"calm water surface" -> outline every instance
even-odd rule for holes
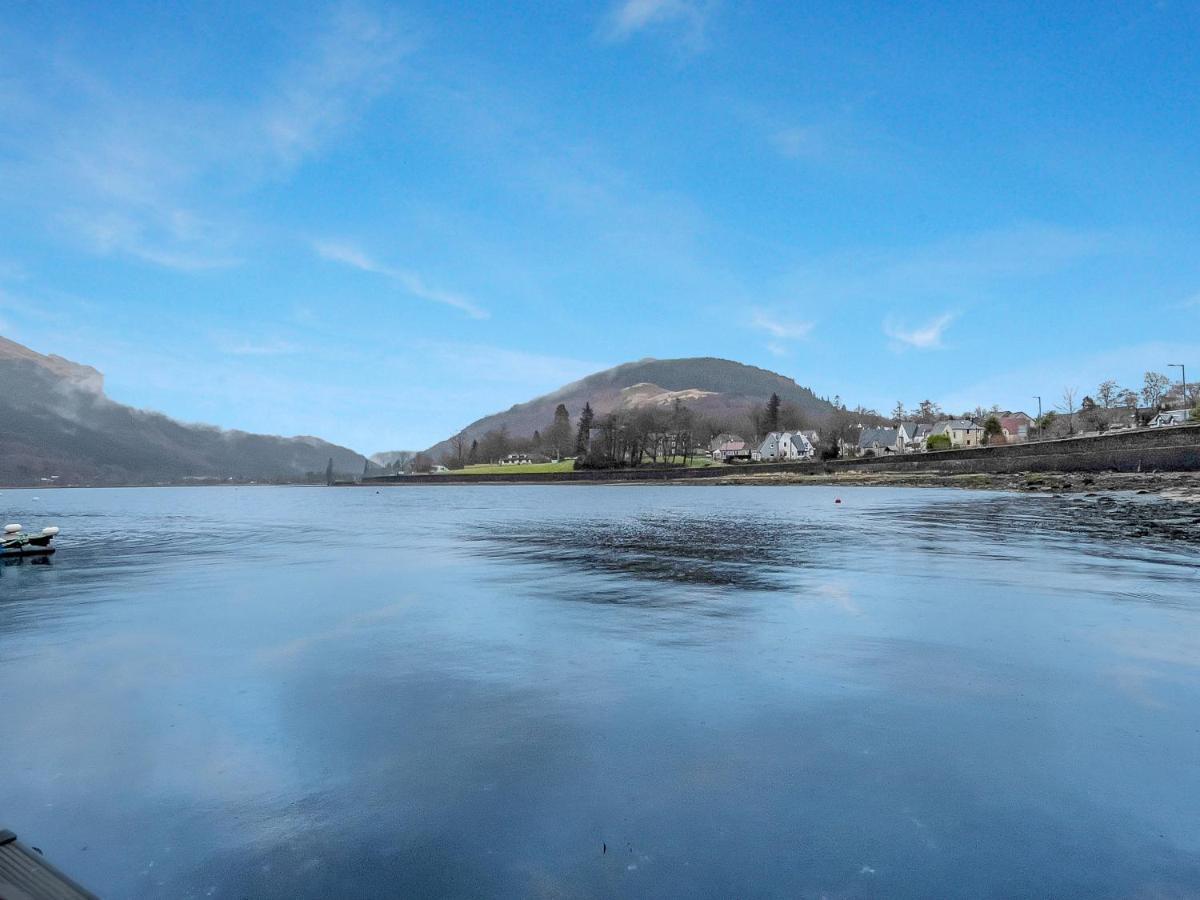
[[[1088,528],[1079,504],[1045,497],[890,489],[548,486],[361,489],[253,488],[0,492],[0,519],[62,526],[59,554],[47,565],[0,565],[0,820],[98,893],[111,897],[572,896],[853,897],[1184,897],[1200,895],[1200,569],[1196,546],[1138,542]]]

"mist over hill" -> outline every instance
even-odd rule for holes
[[[545,430],[552,421],[556,405],[563,403],[574,421],[586,402],[599,417],[615,410],[654,405],[669,407],[677,397],[705,421],[740,430],[748,430],[751,416],[774,393],[804,419],[806,427],[819,428],[835,411],[833,404],[816,396],[810,389],[779,373],[712,356],[663,360],[645,359],[601,371],[542,396],[470,423],[462,430],[468,440],[477,440],[490,431],[504,428],[512,438],[531,437],[536,430]],[[425,451],[436,458],[450,449],[449,437]]]
[[[110,400],[104,393],[103,375],[95,369],[54,355],[44,355],[0,336],[0,485],[40,484],[54,475],[61,484],[142,484],[207,479],[268,480],[296,479],[313,472],[323,473],[330,457],[339,473],[361,474],[366,459],[355,451],[308,436],[286,438],[182,423],[159,413],[136,409]]]

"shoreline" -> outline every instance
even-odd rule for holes
[[[724,485],[810,485],[904,487],[923,488],[934,487],[1015,492],[1054,495],[1127,493],[1159,496],[1164,499],[1186,502],[1200,502],[1200,472],[1155,472],[1139,473],[1105,472],[1074,473],[1064,472],[1040,472],[1004,474],[982,473],[953,474],[933,472],[904,473],[852,470],[844,473],[823,474],[775,473],[742,473],[711,479],[708,483]],[[671,483],[688,483],[685,478]]]

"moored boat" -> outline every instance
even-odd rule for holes
[[[59,532],[59,528],[53,526],[44,528],[40,532],[26,533],[20,524],[10,524],[4,526],[0,539],[0,558],[31,556],[47,556],[53,554],[56,548],[52,546],[52,540]]]

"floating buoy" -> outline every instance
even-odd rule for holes
[[[841,498],[836,498],[835,500],[835,504],[841,504],[842,502]]]

